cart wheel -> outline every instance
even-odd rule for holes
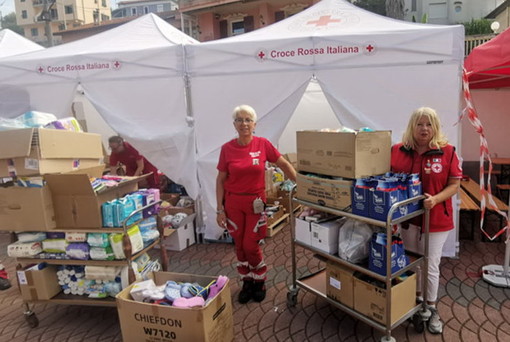
[[[383,336],[380,341],[383,342],[396,342],[396,339],[394,337],[390,336],[389,337],[387,336]]]
[[[425,328],[426,321],[424,321],[421,314],[419,313],[415,313],[412,318],[412,321],[414,328],[417,333],[423,333],[423,332]]]
[[[296,290],[290,290],[287,294],[287,303],[289,307],[294,307],[297,305],[297,301],[298,291]]]
[[[36,315],[33,311],[29,311],[24,313],[25,319],[30,327],[30,328],[34,328],[38,327],[39,323],[39,321]]]

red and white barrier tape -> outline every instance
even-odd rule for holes
[[[492,161],[489,152],[488,144],[485,136],[483,127],[475,109],[473,105],[469,87],[468,75],[465,69],[463,71],[463,92],[466,105],[460,118],[459,121],[466,115],[480,137],[480,183],[481,201],[480,205],[481,213],[480,228],[487,238],[492,241],[509,229],[509,223],[507,213],[499,210],[493,198],[490,185],[491,173],[493,169]],[[497,213],[505,218],[506,225],[498,231],[495,235],[491,236],[483,229],[485,213],[487,207],[497,212]],[[484,161],[487,160],[489,164],[487,180],[487,187],[485,184],[485,178]],[[507,234],[506,244],[510,242],[510,234]]]

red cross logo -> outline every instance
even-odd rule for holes
[[[267,56],[267,52],[263,49],[259,50],[256,54],[256,57],[257,61],[261,62],[265,61]]]
[[[431,168],[434,173],[441,173],[442,171],[442,165],[438,163],[434,163]]]
[[[374,48],[370,43],[366,48],[366,49],[370,54]]]
[[[342,21],[339,19],[332,19],[330,14],[326,16],[322,16],[317,20],[309,21],[308,20],[307,25],[314,25],[317,27],[322,26],[326,26],[331,23],[338,23]]]
[[[120,70],[121,65],[122,64],[118,61],[114,61],[113,64],[114,69],[118,70],[119,68]]]
[[[37,69],[37,70],[39,73],[43,73],[44,72],[44,68],[41,66],[40,65]]]

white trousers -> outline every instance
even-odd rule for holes
[[[438,293],[440,272],[440,264],[443,247],[449,234],[449,230],[445,232],[439,232],[429,233],[428,273],[427,284],[427,301],[432,302],[436,302]],[[422,236],[421,227],[410,224],[408,229],[400,229],[401,237],[407,250],[422,254],[424,253],[425,240],[425,236]],[[421,293],[422,281],[421,267],[417,267],[417,292]]]

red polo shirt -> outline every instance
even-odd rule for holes
[[[407,149],[400,143],[392,146],[391,159],[391,168],[393,172],[415,173],[419,173],[422,184],[423,192],[431,195],[435,195],[441,191],[447,186],[449,178],[462,178],[462,169],[457,155],[453,146],[449,145],[437,150],[430,150],[421,155],[413,150]],[[452,230],[454,227],[451,198],[436,205],[430,212],[430,232],[438,232]],[[423,226],[422,217],[417,217],[410,222],[419,226]]]
[[[144,168],[142,171],[143,175],[152,172],[153,174],[147,178],[148,183],[151,188],[159,188],[159,182],[158,169],[154,166],[133,147],[129,143],[124,141],[124,150],[119,153],[111,153],[109,161],[110,165],[116,166],[119,162],[126,166],[126,175],[133,176],[137,168],[137,161],[143,159],[144,164]]]
[[[222,146],[219,161],[217,167],[219,171],[227,173],[227,178],[224,184],[224,190],[236,193],[254,193],[262,195],[265,191],[265,162],[268,161],[272,163],[276,162],[281,155],[277,149],[267,139],[260,137],[253,137],[252,141],[246,146],[242,146],[238,144],[237,139],[233,139]]]

